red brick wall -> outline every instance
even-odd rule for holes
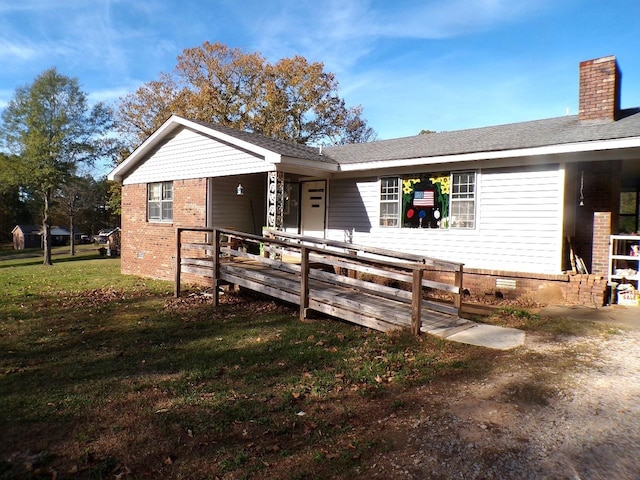
[[[580,63],[579,117],[580,121],[615,121],[620,105],[620,86],[621,74],[614,56],[585,61]]]
[[[175,229],[179,226],[206,226],[206,211],[207,183],[206,179],[173,181],[174,204],[173,209],[173,223],[147,222],[147,184],[124,185],[122,191],[122,238],[121,253],[123,273],[168,280],[174,280],[175,244]]]
[[[525,299],[543,304],[577,304],[595,306],[600,306],[604,304],[607,282],[606,276],[592,274],[588,275],[558,274],[559,275],[532,274],[474,269],[464,271],[463,280],[463,289],[467,290],[475,299],[502,298],[509,300],[518,299]],[[429,272],[424,276],[430,279],[447,283],[453,283],[454,273],[444,272]],[[515,289],[498,288],[496,280],[498,279],[515,281]]]

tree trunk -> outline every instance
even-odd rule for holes
[[[43,265],[52,265],[51,244],[51,235],[49,211],[50,207],[51,194],[51,190],[47,189],[44,193],[44,201],[43,224],[43,238],[44,256]]]
[[[73,256],[75,255],[75,245],[74,224],[74,215],[70,215],[69,219],[70,223],[70,255]]]

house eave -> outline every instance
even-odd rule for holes
[[[296,171],[313,172],[324,175],[333,173],[339,171],[339,165],[336,163],[324,163],[306,159],[301,159],[296,157],[282,156],[281,159],[281,163],[276,169],[289,172],[290,171]]]
[[[340,165],[340,172],[350,172],[398,168],[416,166],[434,165],[496,160],[514,158],[538,157],[542,158],[559,155],[586,154],[601,151],[608,151],[637,149],[640,156],[640,136],[617,139],[551,145],[516,149],[493,151],[486,151],[434,156],[361,162],[345,163]]]

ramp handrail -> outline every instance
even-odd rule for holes
[[[217,307],[219,300],[219,293],[221,254],[247,258],[267,264],[275,260],[263,258],[279,247],[281,252],[296,253],[296,262],[299,251],[300,277],[300,319],[306,318],[309,307],[309,279],[312,264],[323,264],[336,268],[345,268],[349,271],[357,271],[409,283],[411,287],[410,297],[411,303],[411,329],[414,334],[419,335],[421,323],[422,287],[426,286],[446,291],[454,295],[454,309],[460,314],[463,272],[463,264],[424,256],[403,253],[386,249],[365,246],[272,230],[266,230],[263,236],[241,232],[227,228],[207,227],[176,227],[175,284],[174,296],[180,297],[182,266],[185,259],[182,254],[183,248],[204,250],[207,254],[197,260],[201,263],[210,262],[212,272],[214,302]],[[424,272],[434,268],[443,268],[454,273],[454,285],[424,279]],[[227,245],[222,249],[223,237],[230,239],[236,244],[244,244],[250,242],[261,245],[262,250],[262,255],[257,255]],[[185,233],[201,232],[206,234],[203,242],[183,242]],[[363,283],[356,280],[349,280],[348,284]],[[376,287],[381,291],[385,287]]]

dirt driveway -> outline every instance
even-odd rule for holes
[[[373,459],[374,467],[367,473],[366,478],[441,479],[640,479],[640,332],[612,328],[598,336],[564,338],[560,340],[528,335],[525,346],[513,352],[510,361],[489,376],[478,380],[455,382],[449,387],[433,388],[426,385],[415,390],[414,400],[421,408],[413,418],[391,416],[378,423],[387,433],[387,451]]]

